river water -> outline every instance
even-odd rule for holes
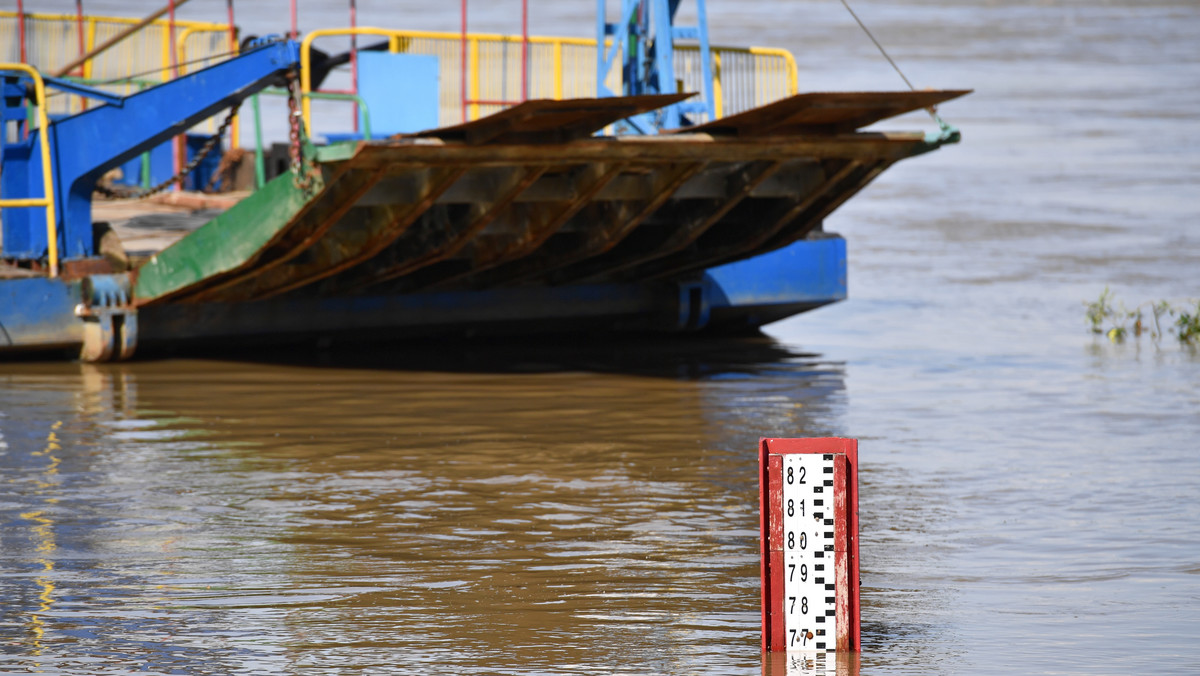
[[[963,131],[963,143],[896,166],[826,222],[850,242],[850,301],[768,327],[766,338],[738,342],[406,348],[402,354],[336,350],[92,366],[72,363],[0,363],[0,671],[99,673],[805,673],[805,663],[765,660],[759,650],[755,447],[759,436],[847,436],[861,439],[863,653],[838,673],[1200,673],[1200,354],[1169,337],[1112,343],[1087,331],[1083,306],[1108,286],[1127,304],[1200,297],[1200,48],[1200,7],[1193,2],[860,1],[853,4],[918,87],[975,88],[976,93],[940,111]],[[837,2],[713,2],[710,15],[714,42],[785,45],[798,55],[803,90],[899,88],[903,85]],[[454,30],[458,6],[359,0],[359,23]],[[532,2],[534,31],[587,35],[593,3]],[[250,31],[284,30],[286,4],[262,2],[239,8]],[[503,3],[475,3],[472,29],[512,31],[518,26]],[[342,2],[302,4],[301,28],[344,23]],[[159,1],[91,2],[91,11],[146,15]],[[202,19],[225,4],[200,0],[180,13]],[[929,128],[929,120],[909,115],[889,128]],[[73,3],[46,1],[44,10],[73,10]]]

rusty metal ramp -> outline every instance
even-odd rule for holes
[[[970,90],[928,90],[901,92],[850,92],[798,94],[778,101],[675,133],[708,133],[716,135],[753,136],[772,136],[806,134],[848,133],[883,120],[920,109],[932,109],[938,104],[967,94]]]
[[[380,141],[338,144],[318,149],[310,186],[299,187],[291,175],[281,176],[208,224],[151,259],[139,269],[135,290],[136,303],[257,301],[285,294],[328,296],[676,278],[782,247],[820,228],[822,219],[893,163],[938,147],[922,133],[863,133],[854,129],[891,115],[933,105],[966,92],[901,92],[864,95],[807,94],[686,131],[656,136],[597,137],[592,134],[618,120],[677,101],[680,95],[528,102],[472,123]]]

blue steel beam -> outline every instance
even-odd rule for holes
[[[715,119],[715,102],[711,51],[709,41],[705,0],[696,0],[697,24],[693,26],[676,25],[675,18],[682,0],[622,0],[619,23],[611,24],[606,21],[607,0],[597,0],[597,96],[613,96],[618,95],[603,83],[621,51],[622,94],[627,96],[676,93],[675,40],[694,40],[698,42],[701,67],[702,90],[698,97],[626,120],[628,129],[640,133],[652,133],[657,130],[678,128],[695,123],[687,114],[706,114],[708,122]],[[606,49],[604,43],[607,36],[612,36],[612,44]]]
[[[49,128],[57,208],[59,216],[59,250],[64,259],[88,257],[94,254],[91,214],[91,198],[97,181],[108,171],[182,133],[198,123],[271,85],[276,77],[299,63],[299,44],[279,40],[210,67],[123,98],[124,105],[104,105],[52,123]],[[3,215],[5,258],[35,259],[46,255],[45,213],[35,209],[5,209]],[[3,157],[4,197],[39,196],[42,167],[39,154],[9,145]],[[25,143],[36,148],[38,129]]]

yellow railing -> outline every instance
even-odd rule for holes
[[[205,68],[239,52],[239,47],[234,40],[227,25],[191,25],[177,35],[177,61],[180,65],[179,72],[181,76],[191,70]],[[229,141],[232,148],[240,148],[240,117],[235,114],[230,128]],[[210,130],[215,132],[217,125],[216,118],[210,118],[206,123]],[[212,51],[224,39],[227,48],[223,51]],[[201,48],[190,47],[194,38],[201,38]]]
[[[388,38],[390,52],[438,56],[439,66],[439,123],[443,126],[463,122],[462,105],[464,98],[473,101],[514,101],[520,99],[521,75],[520,49],[522,37],[470,32],[467,36],[467,96],[462,92],[462,36],[458,33],[388,29],[372,27],[319,29],[304,36],[301,48],[301,86],[304,93],[311,92],[311,45],[316,39],[337,36],[371,36]],[[528,86],[529,98],[575,98],[595,95],[595,42],[578,38],[530,36],[528,53],[530,64]],[[466,117],[473,119],[500,110],[503,105],[471,103]],[[306,100],[304,104],[305,127],[311,129],[311,104]]]
[[[714,101],[717,118],[728,116],[796,94],[798,87],[797,65],[791,53],[782,48],[742,47],[712,47],[714,66]],[[683,81],[683,91],[703,91],[699,49],[694,46],[676,47],[675,58],[676,79]]]
[[[117,94],[127,95],[137,91],[137,86],[124,81],[129,79],[166,81],[172,78],[169,21],[160,19],[88,61],[73,74],[92,82],[113,82],[100,87]],[[134,18],[99,16],[82,17],[83,44],[81,52],[79,37],[80,21],[75,15],[25,13],[26,62],[44,72],[53,73],[140,20]],[[228,24],[176,20],[177,63],[181,64],[181,71],[222,58],[231,52]],[[16,12],[0,10],[0,61],[20,61],[20,52]],[[78,112],[84,104],[79,97],[72,95],[50,96],[50,113],[55,114]]]
[[[391,52],[438,56],[441,85],[439,95],[439,125],[449,125],[464,121],[463,101],[515,101],[521,97],[521,36],[469,32],[466,47],[466,96],[463,92],[463,55],[462,34],[455,33],[360,27],[317,30],[305,36],[301,46],[302,92],[311,92],[311,45],[317,39],[338,36],[371,36],[387,38]],[[784,49],[713,47],[716,117],[730,115],[797,93],[797,70],[793,56]],[[528,97],[558,99],[596,96],[596,41],[584,38],[530,36],[528,47]],[[703,90],[699,49],[684,45],[676,48],[676,71],[685,91]],[[502,104],[469,103],[465,119],[476,119],[504,108]],[[620,91],[620,69],[614,65],[604,78],[609,90]],[[305,98],[303,112],[306,129],[311,130],[311,103]]]
[[[180,65],[180,75],[192,70],[206,67],[238,53],[238,47],[231,38],[229,28],[225,26],[217,25],[213,26],[195,26],[186,28],[177,34],[177,61]],[[192,46],[194,42],[200,42],[199,46]]]
[[[439,95],[439,125],[464,122],[463,101],[514,101],[521,98],[521,36],[471,32],[467,37],[467,92],[463,92],[462,34],[451,32],[417,31],[364,27],[318,30],[305,36],[302,54],[306,79],[314,39],[354,35],[386,37],[392,52],[438,56],[441,85]],[[731,115],[796,93],[797,86],[796,64],[791,54],[783,49],[713,47],[716,117]],[[596,90],[596,44],[593,38],[530,36],[528,46],[528,97],[560,99],[595,96]],[[159,20],[84,64],[82,75],[89,82],[112,82],[101,87],[125,96],[139,87],[126,79],[167,81],[172,77],[168,21]],[[77,17],[66,14],[25,14],[29,63],[51,73],[80,55]],[[182,73],[210,64],[234,52],[227,24],[176,20],[177,62]],[[88,51],[138,20],[132,18],[84,16],[84,51]],[[676,52],[676,76],[685,91],[703,91],[699,50],[693,46],[679,46]],[[0,11],[0,60],[18,61],[17,14],[11,11]],[[74,95],[50,96],[50,113],[76,113],[85,103]],[[504,108],[501,104],[471,103],[465,109],[465,119],[476,119]],[[614,92],[621,89],[619,57],[605,77],[605,85]],[[311,103],[304,98],[305,126],[311,126]]]
[[[46,99],[44,82],[40,74],[35,68],[23,63],[0,63],[0,72],[23,72],[32,79],[35,89],[34,96],[37,113],[39,145],[42,165],[43,183],[43,198],[20,198],[0,199],[0,207],[41,207],[45,209],[48,244],[47,250],[50,276],[55,278],[58,273],[57,227],[50,153],[49,148],[49,126],[46,108]]]

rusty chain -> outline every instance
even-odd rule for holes
[[[303,147],[304,135],[302,125],[303,116],[300,104],[300,96],[297,84],[298,74],[294,69],[285,77],[288,95],[289,147],[290,166],[293,176],[293,186],[306,192],[312,188],[313,177],[306,169]],[[179,182],[190,173],[211,153],[227,130],[241,105],[240,101],[232,106],[229,113],[216,132],[180,172],[166,180],[148,189],[130,192],[117,190],[97,184],[95,191],[108,198],[142,199],[161,192],[174,183]],[[209,189],[215,182],[210,181]]]
[[[303,153],[303,115],[301,107],[300,95],[297,85],[298,74],[296,70],[291,70],[287,76],[287,82],[289,117],[289,153],[293,178],[293,184],[297,189],[307,192],[312,186],[313,178],[306,170]]]
[[[143,190],[131,192],[119,191],[97,184],[94,190],[107,198],[142,199],[156,194],[163,191],[173,183],[180,182],[200,164],[212,151],[219,143],[235,117],[241,105],[240,101],[231,106],[229,113],[213,135],[208,140],[195,155],[178,173],[166,180],[150,188]]]

